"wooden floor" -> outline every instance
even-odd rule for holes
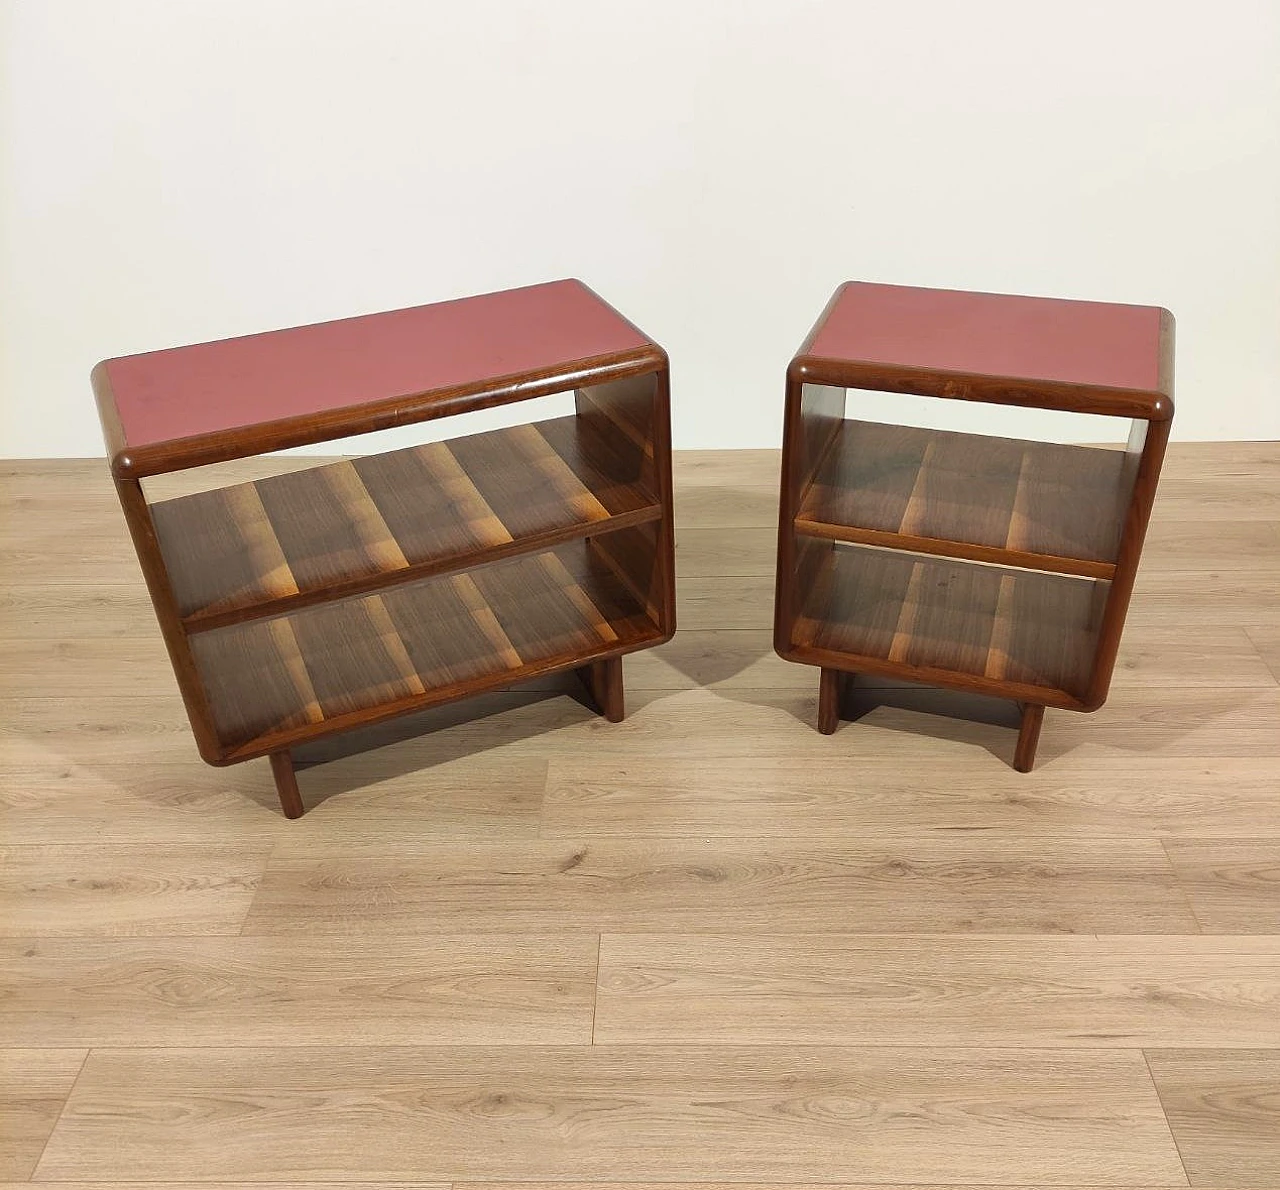
[[[1254,1187],[1280,1185],[1280,443],[1172,447],[1110,701],[1094,716],[1048,712],[1035,773],[1012,772],[1013,733],[1003,727],[885,706],[823,738],[814,729],[817,671],[780,662],[770,651],[776,452],[692,453],[677,458],[680,632],[667,647],[625,661],[629,718],[613,726],[551,689],[499,694],[383,734],[391,743],[302,773],[305,818],[282,819],[266,761],[215,770],[198,761],[118,508],[100,462],[0,464],[0,1184],[272,1186],[580,1183]],[[224,480],[261,475],[243,463],[221,469]]]

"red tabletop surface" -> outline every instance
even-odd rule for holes
[[[578,361],[647,347],[651,341],[578,280],[564,280],[502,292],[109,360],[105,364],[126,446],[138,447],[249,426],[550,369]]]
[[[1155,392],[1159,386],[1161,308],[851,282],[844,284],[803,356],[981,375]]]

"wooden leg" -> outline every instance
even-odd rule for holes
[[[601,714],[610,722],[621,722],[625,715],[625,702],[621,656],[591,663],[575,671],[587,689]]]
[[[817,726],[818,731],[823,734],[833,734],[838,727],[840,716],[841,671],[833,669],[821,668],[820,675]]]
[[[1019,772],[1030,772],[1033,767],[1045,708],[1041,705],[1031,704],[1021,704],[1021,723],[1015,752],[1014,767]]]
[[[270,753],[270,762],[284,816],[289,819],[295,819],[303,815],[304,809],[297,783],[291,756],[287,751]]]

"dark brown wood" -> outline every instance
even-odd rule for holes
[[[361,598],[308,608],[290,615],[229,626],[190,638],[197,665],[207,683],[221,756],[235,762],[350,728],[647,647],[664,635],[630,591],[591,556],[585,542],[572,542],[553,551],[512,559],[470,572],[440,576]]]
[[[595,533],[661,519],[662,507],[642,471],[638,451],[628,439],[612,442],[584,421],[572,416],[284,474],[151,505],[160,543],[187,631],[197,632],[492,561]]]
[[[116,479],[115,486],[157,618],[200,755],[209,763],[219,763],[220,750],[206,691],[183,626],[167,571],[164,565],[151,512],[139,482],[135,479]]]
[[[1127,450],[1136,468],[1132,498],[1125,514],[1115,577],[1109,588],[1093,669],[1093,677],[1084,708],[1092,711],[1103,705],[1106,699],[1145,538],[1171,427],[1170,421],[1135,422]]]
[[[675,630],[669,391],[666,354],[610,310],[607,325],[644,346],[490,381],[458,384],[390,402],[378,398],[301,417],[134,448],[124,441],[108,368],[94,369],[94,385],[121,499],[202,757],[217,765],[269,754],[286,814],[301,813],[290,750],[298,744],[558,671],[585,670],[603,715],[616,721],[623,713],[621,655],[668,640]],[[576,415],[316,468],[148,506],[136,477],[567,390],[579,392]]]
[[[1172,399],[1144,391],[1088,387],[1049,382],[1028,383],[987,376],[871,364],[861,364],[811,357],[792,365],[792,377],[798,382],[889,392],[1130,418],[1166,420],[1172,417]]]
[[[841,672],[835,669],[821,668],[820,673],[817,720],[817,729],[820,733],[830,735],[836,731],[840,720]]]
[[[830,445],[821,468],[808,487],[794,524],[797,534],[1108,579],[1114,574],[1123,516],[1134,483],[1123,452],[844,420]]]
[[[272,772],[284,816],[289,819],[296,819],[302,816],[304,809],[291,756],[288,751],[272,752],[269,757]]]
[[[1116,325],[1143,327],[1138,339],[1108,341],[1095,366],[1150,380],[1147,389],[1062,381],[1079,371],[1060,340],[1042,354],[1058,369],[1058,377],[970,373],[913,363],[910,329],[902,327],[896,303],[912,304],[911,292],[890,286],[893,309],[874,312],[879,329],[868,330],[846,316],[838,334],[822,334],[846,290],[840,287],[787,371],[775,618],[775,648],[783,658],[820,667],[819,730],[833,727],[835,671],[907,680],[1020,701],[1026,706],[1019,756],[1032,761],[1044,705],[1084,711],[1096,709],[1106,697],[1153,501],[1173,410],[1173,318],[1166,310],[1123,308]],[[1125,451],[1051,445],[846,420],[844,386],[1132,417],[1136,428]],[[894,360],[823,357],[822,346],[876,338],[893,345]],[[1036,360],[1034,343],[1004,354],[989,329],[984,330],[989,358]],[[945,349],[959,356],[969,351],[947,325]],[[934,312],[967,295],[929,296]],[[1095,307],[1084,321],[1107,320],[1115,307]],[[866,286],[859,292],[859,318],[876,295]],[[1007,313],[1023,299],[993,299]],[[922,340],[922,357],[943,350]]]
[[[640,600],[668,640],[675,630],[674,538],[670,430],[669,373],[665,371],[579,390],[575,398],[578,418],[607,441],[617,444],[620,436],[638,452],[628,460],[628,471],[644,491],[656,493],[661,515],[655,524],[643,524],[590,538],[595,558],[606,567]]]
[[[611,722],[622,722],[625,716],[625,699],[621,657],[610,657],[576,669],[575,673],[583,684],[594,706],[604,718]]]
[[[832,668],[902,677],[979,693],[1035,695],[1052,705],[1078,709],[1083,704],[1100,625],[1093,582],[1078,578],[980,565],[858,546],[841,546],[827,554],[828,564],[810,587],[792,628],[791,658]]]
[[[1021,705],[1021,720],[1015,753],[1014,769],[1025,774],[1033,769],[1045,708],[1041,705],[1027,703]]]

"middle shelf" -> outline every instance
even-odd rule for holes
[[[795,517],[795,531],[804,536],[895,548],[1102,579],[1113,577],[1124,516],[1133,486],[1135,457],[1122,450],[1025,441],[846,419],[840,424]]]
[[[602,429],[606,419],[569,416],[358,458],[152,504],[152,515],[185,629],[194,633],[555,545],[568,540],[661,519],[662,508],[650,479],[652,467],[641,445],[622,433]]]

